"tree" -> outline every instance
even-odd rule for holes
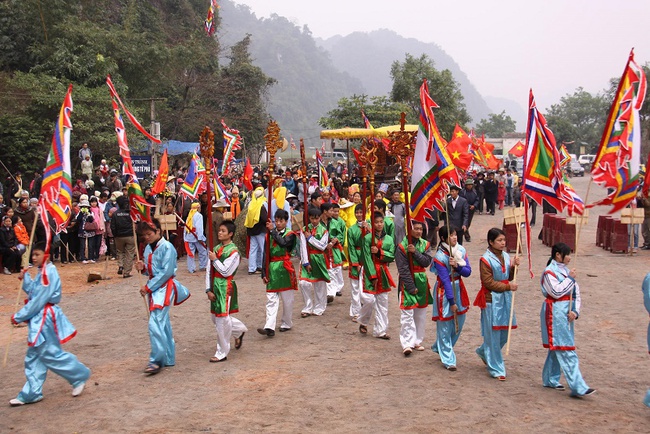
[[[319,123],[323,128],[334,129],[346,127],[359,128],[365,128],[361,115],[363,109],[373,127],[379,127],[398,124],[401,112],[407,112],[409,107],[404,104],[392,102],[387,96],[376,96],[368,98],[366,94],[358,95],[356,94],[349,98],[341,98],[338,102],[337,108],[329,111],[325,117],[320,118]]]
[[[558,145],[563,142],[574,142],[567,146],[570,152],[578,154],[581,146],[586,146],[587,153],[593,154],[598,148],[608,110],[608,103],[602,94],[592,95],[579,86],[573,94],[568,94],[561,98],[559,103],[551,106],[546,113],[546,118],[549,127],[553,132]]]
[[[222,69],[220,81],[220,111],[227,116],[227,120],[232,127],[238,129],[245,141],[248,151],[256,150],[260,155],[263,148],[263,139],[269,118],[266,108],[266,96],[269,89],[277,80],[267,76],[259,67],[253,65],[249,49],[252,35],[248,34],[244,39],[233,46],[229,58],[231,63]]]
[[[516,132],[516,123],[504,110],[499,114],[491,113],[487,119],[482,119],[477,125],[475,129],[476,133],[479,135],[485,134],[486,137],[495,138],[503,137],[504,133]]]
[[[463,125],[468,123],[472,120],[466,110],[459,84],[455,81],[451,72],[447,69],[439,71],[434,67],[434,63],[425,53],[418,58],[407,53],[403,63],[398,61],[393,62],[390,73],[393,81],[393,85],[390,96],[393,101],[404,103],[411,109],[407,117],[414,123],[419,119],[420,107],[419,91],[423,78],[427,78],[431,97],[441,107],[434,112],[437,124],[443,137],[449,139],[456,123]]]

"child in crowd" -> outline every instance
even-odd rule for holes
[[[176,252],[172,245],[162,237],[160,222],[154,218],[151,223],[144,221],[138,224],[138,234],[146,246],[144,250],[143,261],[136,262],[136,269],[144,272],[149,276],[149,280],[140,290],[140,294],[144,297],[148,297],[149,315],[149,321],[148,325],[151,348],[149,362],[144,372],[151,375],[156,374],[165,366],[175,366],[175,346],[170,319],[170,304],[179,305],[190,297],[190,291],[174,278],[177,270]]]
[[[272,222],[266,223],[270,241],[270,257],[268,275],[265,265],[262,269],[262,279],[266,285],[267,302],[266,307],[266,322],[263,328],[257,328],[259,333],[270,337],[274,336],[277,317],[281,299],[283,307],[283,312],[280,332],[286,332],[292,328],[292,312],[294,297],[294,292],[297,288],[297,280],[295,270],[291,260],[291,253],[296,243],[297,238],[295,233],[286,229],[289,216],[287,210],[279,209],[275,211],[275,228]]]
[[[574,325],[579,316],[581,304],[580,288],[575,280],[577,275],[576,270],[568,268],[571,258],[571,249],[566,243],[557,243],[552,248],[551,255],[541,278],[541,290],[546,299],[543,303],[540,315],[543,345],[548,351],[542,374],[543,386],[559,390],[565,390],[564,386],[559,382],[561,373],[565,376],[572,396],[579,397],[594,394],[595,390],[588,387],[584,380],[580,371],[578,358],[575,351],[574,332]]]
[[[81,394],[90,375],[90,370],[78,360],[76,356],[62,350],[61,345],[76,336],[76,331],[59,306],[62,292],[61,282],[56,268],[46,257],[43,244],[37,243],[32,246],[32,262],[39,269],[34,279],[23,269],[19,278],[23,280],[22,289],[27,294],[28,300],[24,307],[11,318],[13,324],[28,322],[28,347],[25,359],[25,373],[28,380],[18,396],[10,401],[11,407],[38,402],[43,399],[42,388],[49,370],[63,377],[73,387],[71,396],[76,397]]]
[[[505,251],[506,239],[505,233],[500,228],[492,228],[487,232],[488,248],[480,261],[480,268],[481,288],[473,304],[481,309],[481,329],[484,342],[476,351],[477,354],[486,365],[488,371],[491,376],[505,382],[506,372],[501,350],[507,341],[509,318],[512,300],[512,291],[516,291],[518,287],[517,283],[513,281],[515,266],[519,266],[520,260],[516,255],[513,262]],[[517,327],[516,319],[513,315],[512,329]]]
[[[210,362],[225,362],[230,351],[230,339],[235,336],[235,350],[241,348],[245,332],[249,329],[239,320],[230,315],[239,312],[238,303],[238,294],[237,285],[234,279],[240,260],[239,252],[232,239],[236,229],[235,224],[231,221],[225,221],[219,226],[218,235],[219,244],[208,254],[211,266],[206,270],[206,292],[211,305],[212,320],[215,325],[217,336],[217,348],[214,356],[210,358]]]
[[[326,308],[327,294],[327,284],[330,280],[328,269],[329,263],[326,249],[331,246],[326,225],[321,221],[321,209],[314,207],[310,207],[308,213],[310,223],[306,226],[301,234],[301,275],[299,284],[304,302],[304,306],[301,312],[301,317],[316,316],[322,315]]]
[[[387,265],[394,261],[395,247],[393,240],[386,232],[384,228],[384,215],[376,210],[373,215],[373,233],[366,234],[362,243],[361,257],[363,281],[361,300],[362,306],[358,320],[360,333],[364,336],[368,332],[367,327],[374,312],[374,322],[373,337],[387,340],[391,338],[388,333],[388,294],[395,285]]]

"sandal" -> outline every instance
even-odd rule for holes
[[[359,327],[359,332],[362,334],[367,334],[367,326],[360,324]]]
[[[209,360],[210,363],[214,363],[226,361],[227,359],[227,357],[225,357],[222,359],[220,359],[216,357],[211,357]]]
[[[390,335],[386,334],[384,334],[382,335],[377,337],[377,338],[386,340],[390,340],[391,339]]]
[[[301,318],[305,318],[311,316],[311,314],[307,312],[302,312],[301,314]]]
[[[146,368],[145,367],[144,373],[152,375],[159,373],[162,367],[154,363],[149,363]]]
[[[242,332],[241,336],[239,338],[235,338],[235,349],[238,350],[241,348],[243,342],[243,338],[245,334],[245,332]]]

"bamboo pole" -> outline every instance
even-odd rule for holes
[[[515,290],[512,294],[510,310],[509,319],[507,339],[505,356],[509,355],[510,344],[511,340],[512,325],[514,316],[514,309],[516,292]],[[515,257],[519,256],[519,252],[521,245],[521,224],[518,220],[518,213],[515,213],[515,223],[517,226],[517,244],[516,248]],[[516,281],[518,270],[518,266],[516,263],[515,266],[513,276],[513,281]],[[519,208],[522,209],[523,205],[522,201]]]

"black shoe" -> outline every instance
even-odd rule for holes
[[[545,386],[543,387],[551,388],[556,390],[563,391],[565,390],[565,387],[561,384],[559,384],[555,386]]]
[[[275,331],[273,329],[265,328],[257,328],[258,333],[269,337],[273,337],[275,335]]]
[[[262,272],[262,268],[258,268],[257,267],[256,272],[261,274]]]
[[[585,392],[585,394],[581,396],[589,396],[595,393],[597,391],[594,389],[590,388]]]
[[[334,300],[334,296],[329,296],[328,294],[327,299],[327,303],[329,304],[333,302]]]
[[[123,267],[119,267],[117,273],[118,275],[122,275],[123,273]]]
[[[249,270],[248,275],[253,275],[257,273],[255,271],[251,272]]]
[[[290,328],[281,327],[279,330],[281,332],[285,332],[291,330]]]
[[[338,297],[341,297],[342,296],[342,292],[340,291],[336,293],[337,298]]]
[[[644,250],[650,250],[650,245],[644,245],[639,249]]]

